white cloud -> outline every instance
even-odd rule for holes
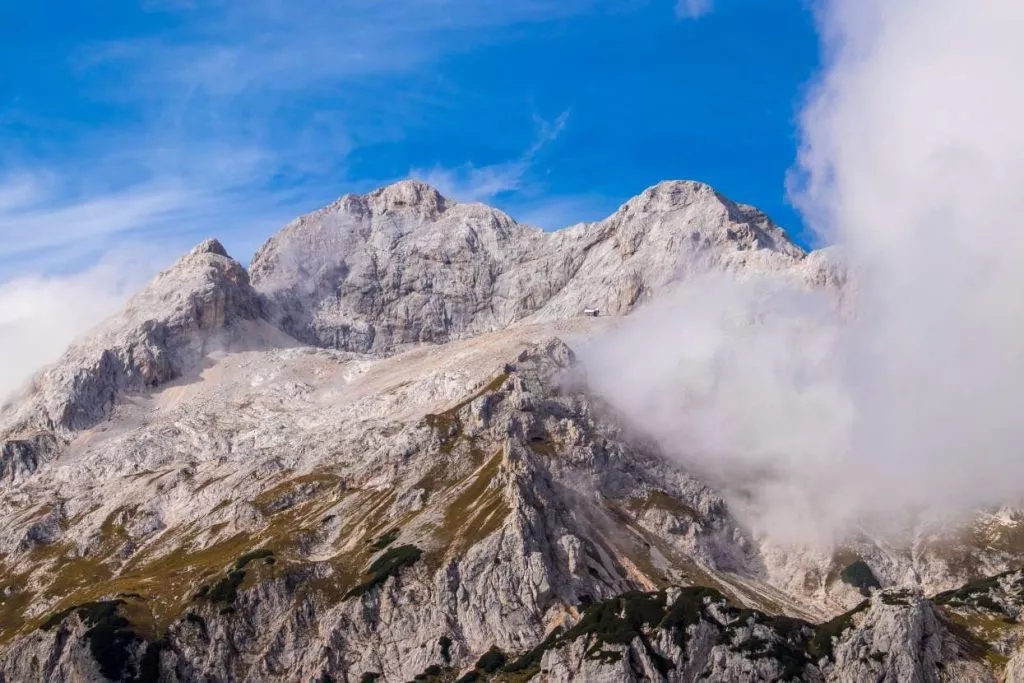
[[[0,185],[0,260],[30,252],[62,246],[73,246],[80,242],[102,239],[170,218],[176,212],[186,207],[197,198],[182,189],[153,187],[135,187],[125,191],[84,198],[78,202],[62,200],[32,184],[30,193],[26,191],[29,186]],[[3,200],[18,194],[16,202]]]
[[[22,388],[39,368],[55,361],[75,338],[121,308],[128,297],[156,272],[157,264],[152,253],[133,250],[110,255],[85,271],[65,276],[27,276],[14,278],[0,285],[0,355],[6,360],[0,367],[0,401],[5,400]]]
[[[693,473],[706,479],[735,503],[735,511],[778,536],[830,540],[831,531],[847,522],[848,500],[844,477],[835,477],[845,453],[836,449],[846,441],[852,417],[850,400],[837,374],[836,358],[842,343],[835,316],[826,298],[770,277],[740,282],[728,276],[698,275],[634,314],[612,330],[579,347],[588,382],[628,418],[656,438]],[[827,495],[828,505],[821,508],[818,495]]]
[[[428,170],[412,169],[409,176],[427,183],[449,198],[467,202],[486,202],[503,193],[520,189],[523,177],[528,168],[527,164],[517,160],[511,162],[481,167],[477,168],[469,164],[454,168],[445,168],[436,166]]]
[[[549,144],[557,139],[564,131],[569,115],[569,111],[564,111],[553,121],[536,119],[538,131],[534,141],[518,158],[501,163],[476,167],[471,162],[455,168],[434,167],[430,169],[410,169],[409,177],[421,180],[436,188],[444,196],[461,201],[474,202],[487,202],[504,193],[522,190],[527,176],[539,153]]]
[[[31,205],[39,199],[41,192],[39,179],[25,173],[21,173],[16,176],[0,181],[0,213],[15,211]]]
[[[228,249],[245,258],[268,233],[291,217],[295,211],[277,206],[275,194],[239,203],[232,184],[218,185],[205,175],[197,175],[192,185],[130,185],[125,189],[80,186],[66,178],[43,174],[21,174],[0,184],[0,352],[5,361],[0,371],[0,402],[22,386],[41,367],[56,360],[73,340],[114,312],[162,266],[169,264],[201,239],[221,235],[223,226],[242,224],[254,227],[255,239],[228,241]],[[207,170],[231,179],[232,173],[222,165]]]
[[[269,190],[256,197],[247,197],[247,180],[236,177],[225,158],[183,180],[142,181],[121,187],[91,179],[85,186],[73,178],[48,173],[22,174],[0,183],[0,280],[25,274],[72,272],[83,269],[104,254],[131,244],[147,243],[153,249],[166,249],[172,259],[206,237],[221,237],[238,258],[244,260],[269,233],[295,216],[300,204],[286,194]]]
[[[1024,85],[1017,72],[1024,61],[1024,44],[1014,32],[1024,21],[1024,4],[1011,0],[965,4],[956,0],[830,0],[820,14],[827,66],[802,115],[803,137],[795,193],[804,212],[826,239],[841,242],[855,282],[850,318],[834,317],[821,299],[784,289],[697,280],[675,298],[631,321],[590,350],[591,372],[611,400],[656,434],[677,457],[723,481],[769,530],[828,536],[865,520],[896,522],[915,509],[959,514],[973,506],[1024,501],[1024,422],[1020,418],[1024,376],[1024,232],[1017,224],[1024,211]]]
[[[348,119],[380,101],[375,90],[387,90],[390,76],[424,73],[441,57],[500,39],[502,26],[555,19],[589,10],[593,0],[572,0],[556,4],[531,0],[492,7],[465,0],[434,0],[385,3],[355,0],[325,5],[307,0],[202,3],[154,0],[143,7],[148,11],[180,13],[165,29],[142,37],[78,46],[68,56],[73,73],[92,98],[124,115],[80,130],[71,122],[60,122],[81,133],[48,154],[19,146],[22,132],[0,151],[0,279],[13,272],[6,261],[50,249],[52,266],[67,269],[56,258],[127,238],[175,239],[182,230],[194,235],[211,229],[229,245],[235,239],[249,246],[254,225],[267,226],[262,239],[277,225],[267,225],[268,216],[285,222],[345,191],[346,159],[354,144],[393,138],[416,113],[401,98],[392,102],[385,130],[365,130],[384,125],[376,115],[354,135]],[[518,160],[492,166],[430,171],[435,179],[482,199],[518,186],[533,151]],[[537,146],[557,135],[563,120],[542,124]]]
[[[530,0],[511,3],[482,3],[469,0],[400,0],[385,3],[360,0],[324,4],[307,0],[254,0],[250,2],[229,1],[200,5],[173,0],[159,9],[172,11],[177,3],[184,19],[203,23],[186,33],[107,42],[83,50],[78,59],[86,66],[130,66],[149,95],[170,99],[185,91],[195,96],[234,97],[251,90],[267,97],[274,93],[293,93],[321,83],[375,75],[379,76],[429,65],[439,58],[498,40],[501,27],[526,23],[542,23],[588,12],[599,4],[592,0],[564,0],[558,3]]]
[[[675,11],[677,17],[681,19],[697,19],[709,13],[713,10],[713,0],[677,0]]]
[[[824,234],[842,242],[859,273],[859,307],[853,363],[866,370],[851,388],[860,418],[852,436],[854,452],[872,467],[906,482],[908,495],[950,505],[1024,494],[1016,483],[1024,474],[1018,450],[1024,431],[1016,409],[1024,382],[1024,297],[1024,233],[1013,222],[1024,210],[1024,129],[1024,90],[1016,66],[1024,61],[1024,46],[1013,29],[1024,21],[1024,5],[1014,0],[995,0],[966,7],[956,0],[850,0],[831,2],[822,15],[831,63],[803,116],[804,142],[800,157],[806,183],[800,200]]]

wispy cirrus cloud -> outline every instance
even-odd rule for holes
[[[714,0],[677,0],[675,11],[677,17],[681,19],[697,19],[710,13],[714,8]]]
[[[138,60],[148,60],[152,68],[148,70],[153,83],[177,85],[215,95],[232,95],[251,89],[286,92],[300,90],[322,81],[401,72],[429,65],[445,55],[467,51],[502,38],[492,30],[522,24],[550,22],[586,12],[601,4],[591,0],[567,0],[558,4],[533,0],[511,3],[484,3],[467,0],[400,0],[384,3],[367,0],[321,3],[310,0],[253,0],[249,2],[228,0],[204,4],[162,3],[157,7],[185,19],[186,30],[138,39],[110,41],[88,47],[79,54],[87,65],[137,65]]]
[[[124,190],[82,198],[78,201],[61,199],[58,192],[48,179],[21,176],[0,185],[0,259],[29,254],[37,251],[80,242],[100,239],[129,230],[139,225],[159,222],[173,217],[176,211],[197,199],[182,188],[150,186],[134,187]]]
[[[409,177],[421,180],[433,186],[445,196],[461,201],[486,201],[494,199],[500,195],[522,189],[527,176],[541,151],[560,136],[565,128],[569,115],[568,109],[551,121],[536,118],[538,131],[534,141],[518,158],[494,164],[478,166],[469,163],[453,168],[435,166],[429,169],[410,169]]]
[[[590,194],[550,197],[544,192],[543,169],[540,162],[543,152],[562,135],[569,121],[570,113],[567,109],[551,121],[535,118],[537,132],[533,141],[521,155],[507,161],[480,166],[468,163],[453,167],[434,166],[428,169],[410,169],[408,177],[426,182],[448,198],[466,202],[482,202],[502,205],[520,223],[553,230],[588,220],[596,220],[604,217],[610,203],[608,198]],[[511,196],[511,201],[500,201]]]
[[[71,159],[62,166],[27,165],[0,176],[0,275],[11,277],[29,272],[58,273],[79,269],[126,242],[149,245],[152,251],[172,250],[164,260],[169,261],[197,241],[217,234],[242,232],[243,227],[270,229],[288,220],[294,212],[292,197],[284,190],[264,187],[262,176],[279,168],[278,163],[268,159],[260,150],[211,145],[209,153],[190,158],[184,150],[156,145],[135,150],[114,152],[90,164]],[[236,241],[244,253],[256,245],[241,238]]]
[[[11,392],[35,368],[54,359],[75,336],[121,305],[128,293],[194,243],[211,236],[221,237],[233,255],[245,261],[266,237],[289,220],[350,190],[370,189],[352,180],[347,163],[352,150],[381,140],[400,139],[423,106],[434,106],[448,95],[434,68],[440,59],[502,39],[502,28],[557,19],[587,10],[592,0],[493,4],[464,0],[348,0],[326,4],[309,0],[216,0],[204,4],[178,0],[146,0],[139,12],[118,19],[137,27],[100,40],[86,33],[78,41],[49,43],[48,95],[57,97],[40,109],[14,91],[0,90],[0,323],[8,371],[0,373],[0,396]],[[538,151],[561,132],[564,116],[551,123],[539,123],[537,142],[517,160],[485,167],[459,169],[451,175],[452,184],[468,182],[480,199],[519,186]]]
[[[233,255],[245,261],[271,232],[299,214],[331,201],[344,192],[371,189],[361,178],[395,177],[409,164],[351,172],[357,152],[425,135],[416,128],[426,111],[458,111],[459,98],[473,97],[445,78],[445,60],[515,38],[520,28],[558,21],[595,10],[631,6],[634,0],[490,3],[473,0],[343,0],[325,3],[308,0],[146,0],[111,9],[102,32],[46,34],[45,64],[39,79],[26,78],[8,93],[0,83],[0,321],[13,346],[5,351],[14,365],[33,366],[51,356],[42,336],[62,344],[124,298],[124,285],[108,273],[132,269],[138,261],[165,266],[198,240],[217,235]],[[500,144],[488,148],[500,161],[488,164],[471,148],[462,167],[425,166],[427,178],[458,198],[485,200],[522,193],[526,215],[550,220],[573,199],[557,197],[554,203],[538,196],[538,165],[542,150],[563,132],[565,115],[549,122],[537,121],[535,141],[521,153],[501,162]],[[4,316],[34,299],[42,317]],[[46,89],[34,94],[36,83],[45,81]],[[18,351],[39,347],[43,355]],[[69,317],[67,307],[83,314]]]
[[[502,39],[501,28],[562,18],[590,9],[593,0],[573,0],[556,4],[532,1],[487,6],[467,0],[403,0],[391,3],[352,0],[336,3],[219,0],[208,4],[162,0],[145,3],[144,10],[168,17],[159,31],[73,45],[66,54],[69,87],[87,88],[90,99],[105,109],[105,118],[87,121],[39,119],[12,106],[0,112],[0,191],[0,280],[18,271],[10,259],[47,251],[46,266],[64,269],[81,260],[82,248],[96,253],[124,238],[175,242],[216,232],[244,260],[273,226],[254,236],[254,224],[265,225],[270,216],[281,223],[350,189],[366,189],[348,173],[348,155],[359,146],[401,137],[420,107],[445,96],[431,66],[444,57]],[[481,199],[502,188],[515,189],[536,151],[508,163],[453,170],[451,182],[469,182]],[[56,129],[70,139],[59,144],[43,145]],[[559,130],[542,128],[539,145]]]

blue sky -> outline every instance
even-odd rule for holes
[[[142,245],[171,259],[200,239],[218,235],[234,255],[246,261],[262,241],[287,221],[344,195],[413,175],[431,181],[450,196],[496,204],[518,219],[550,229],[604,217],[630,196],[663,179],[684,178],[706,181],[736,200],[758,205],[806,244],[809,233],[786,200],[785,177],[796,156],[796,114],[818,65],[818,39],[805,0],[416,0],[321,2],[309,0],[110,0],[99,4],[67,0],[44,3],[0,3],[0,275],[73,271],[125,245]]]

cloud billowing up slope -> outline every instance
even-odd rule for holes
[[[55,361],[76,338],[122,307],[132,292],[136,291],[156,270],[154,254],[142,250],[112,252],[96,264],[80,272],[47,276],[31,275],[17,277],[0,284],[0,354],[5,360],[0,372],[0,402],[5,401],[24,387],[38,369]]]
[[[1024,46],[1013,31],[1024,19],[1024,5],[1008,0],[965,5],[955,0],[832,0],[819,12],[827,67],[802,113],[802,142],[793,195],[824,239],[840,244],[852,278],[848,315],[833,314],[825,301],[771,284],[743,285],[717,280],[688,288],[592,347],[588,354],[612,400],[658,434],[681,456],[724,478],[753,499],[773,528],[830,533],[850,521],[926,506],[945,511],[1019,498],[1024,466],[1019,399],[1024,381],[1024,233],[1017,224],[1024,208],[1024,92],[1016,69],[1024,62]]]
[[[1024,237],[1014,223],[1024,202],[1019,190],[1024,171],[1023,95],[1015,71],[1024,49],[1011,33],[1024,17],[1024,8],[1005,0],[965,9],[957,2],[833,0],[822,7],[820,18],[827,68],[802,113],[803,140],[793,194],[826,241],[842,243],[842,252],[815,252],[806,259],[807,271],[842,259],[854,275],[842,317],[825,296],[772,280],[736,281],[717,275],[662,299],[586,351],[592,379],[616,405],[659,436],[674,452],[754,503],[760,519],[774,530],[831,532],[866,515],[884,518],[909,506],[963,507],[1018,498],[1017,482],[1024,473],[1017,402],[1024,374],[1021,284]],[[102,269],[83,277],[39,282],[13,282],[0,289],[0,309],[23,312],[1,319],[10,371],[0,375],[0,392],[6,395],[28,377],[26,370],[53,359],[70,339],[125,298],[124,274]],[[550,290],[564,293],[557,314],[571,314],[600,292],[602,308],[641,291],[622,267],[631,249],[628,238],[620,248],[602,242],[615,269],[581,268],[580,288],[568,292],[556,277]],[[333,279],[297,320],[315,344],[379,316],[379,296],[366,311],[331,311]],[[525,274],[519,281],[497,282],[474,302],[489,316],[495,296],[566,270],[526,250],[508,272]],[[494,328],[535,311],[536,306],[507,297],[511,303],[494,318],[467,316],[466,333]],[[359,348],[423,339],[421,325],[373,336]],[[569,252],[596,258],[585,229],[532,240],[580,244]],[[423,299],[443,311],[446,298],[413,291],[384,302],[398,313]],[[46,305],[16,307],[30,290],[47,292]],[[346,265],[346,269],[376,277],[374,258]],[[316,232],[293,230],[316,244]],[[542,248],[537,253],[552,260],[554,250]],[[491,213],[463,205],[461,212]]]

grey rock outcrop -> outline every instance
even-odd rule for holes
[[[195,371],[204,355],[242,339],[252,331],[239,329],[261,319],[261,301],[250,285],[246,269],[228,256],[220,243],[211,239],[199,245],[170,269],[158,275],[150,285],[128,302],[123,312],[109,320],[83,340],[73,345],[58,362],[38,376],[26,396],[5,408],[0,418],[3,436],[0,448],[0,479],[10,480],[21,473],[32,472],[75,433],[92,427],[109,415],[123,393],[149,390]]]
[[[835,555],[773,551],[733,516],[727,499],[663,453],[589,389],[571,346],[678,283],[706,271],[791,278],[808,286],[844,289],[846,273],[836,253],[806,255],[759,211],[731,202],[700,183],[664,182],[630,201],[608,219],[549,234],[523,226],[490,207],[452,203],[427,186],[406,181],[363,196],[351,195],[286,227],[260,250],[249,274],[214,241],[203,243],[157,279],[117,316],[77,343],[0,415],[0,682],[132,680],[191,681],[409,681],[498,680],[511,681],[965,681],[1014,680],[1020,667],[1022,580],[1015,571],[961,587],[956,583],[1013,562],[1014,516],[1003,516],[955,572],[920,544],[911,552],[864,542]],[[927,600],[927,591],[958,587]]]
[[[251,268],[253,284],[271,303],[269,310],[284,329],[307,344],[363,352],[389,352],[411,343],[448,341],[498,329],[527,318],[538,321],[566,318],[591,307],[612,315],[625,314],[672,283],[709,269],[748,273],[783,271],[801,262],[805,253],[761,212],[726,199],[706,185],[692,182],[664,182],[645,191],[602,222],[574,226],[551,234],[519,224],[504,213],[483,205],[450,202],[422,183],[407,180],[362,196],[348,195],[322,210],[301,218],[270,239],[255,256]]]

